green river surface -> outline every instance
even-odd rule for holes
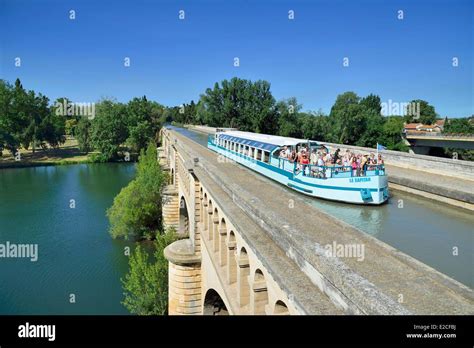
[[[129,243],[112,239],[108,233],[108,220],[106,216],[106,209],[111,206],[114,197],[135,175],[135,165],[126,163],[86,164],[0,170],[0,243],[38,244],[38,260],[33,263],[30,259],[10,258],[0,258],[0,314],[127,314],[128,312],[121,304],[123,297],[120,278],[128,271],[128,258],[123,250]],[[70,294],[74,294],[76,302],[70,303]],[[76,208],[70,208],[73,199]]]

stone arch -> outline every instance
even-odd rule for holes
[[[274,307],[274,311],[273,311],[275,315],[288,315],[289,313],[288,307],[287,306],[283,301],[279,300],[275,303]]]
[[[267,285],[265,277],[263,273],[260,269],[256,269],[254,274],[252,287],[251,292],[251,301],[252,313],[257,315],[261,315],[265,314],[265,308],[268,303],[268,298]]]
[[[203,311],[203,315],[229,315],[228,311],[224,302],[222,298],[217,291],[211,288],[212,289],[208,289],[204,298]]]
[[[227,242],[227,283],[229,284],[233,284],[237,279],[237,270],[236,249],[237,245],[236,244],[236,239],[235,234],[233,230],[231,230],[228,235]]]
[[[240,308],[249,304],[250,288],[249,280],[248,278],[250,273],[249,260],[247,252],[245,248],[246,247],[242,247],[239,252],[237,259],[237,277],[238,293],[238,297]]]
[[[225,266],[227,262],[227,250],[226,246],[227,232],[226,222],[224,217],[222,217],[220,221],[219,227],[218,231],[219,231],[218,245],[219,261],[219,265],[221,266]]]
[[[178,229],[177,233],[181,236],[188,236],[189,234],[189,214],[186,200],[185,200],[184,196],[181,196],[179,204],[179,222]]]

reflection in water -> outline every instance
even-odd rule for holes
[[[474,289],[474,215],[469,211],[409,194],[391,190],[392,196],[388,203],[378,207],[346,204],[311,198],[301,195],[308,202],[317,208],[375,237],[465,284]],[[207,145],[207,135],[180,128],[173,128],[203,146]],[[458,254],[453,256],[453,248],[457,248]]]
[[[119,191],[133,178],[135,170],[132,164],[80,164],[76,165],[10,169],[0,169],[0,243],[38,244],[38,259],[36,263],[25,259],[0,259],[0,314],[129,314],[122,304],[123,292],[120,280],[128,269],[128,256],[123,252],[126,246],[133,247],[133,243],[112,239],[108,233],[108,222],[105,212]],[[77,303],[71,304],[68,300],[71,293],[75,294]],[[75,202],[74,209],[69,205],[72,198]]]

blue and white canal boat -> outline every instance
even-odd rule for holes
[[[330,166],[319,166],[311,164],[303,164],[291,161],[285,156],[281,156],[281,151],[298,151],[303,148],[310,154],[315,150],[328,153],[328,149],[323,145],[315,141],[277,136],[238,131],[221,131],[208,138],[208,148],[288,187],[307,195],[325,199],[350,203],[373,205],[379,205],[387,201],[389,196],[387,176],[383,165],[370,165],[364,170],[354,170],[350,167],[338,165]]]

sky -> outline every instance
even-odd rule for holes
[[[305,110],[321,110],[328,113],[338,94],[352,90],[362,97],[372,93],[379,95],[384,103],[404,103],[416,99],[423,99],[434,105],[439,116],[462,117],[473,115],[473,92],[474,1],[468,0],[383,0],[276,0],[272,1],[214,0],[174,1],[146,0],[120,1],[102,0],[0,0],[0,78],[12,83],[19,77],[25,87],[45,94],[52,100],[64,96],[75,102],[94,102],[104,97],[111,97],[123,102],[142,95],[165,105],[172,106],[198,99],[205,89],[220,81],[234,77],[270,81],[273,95],[278,100],[295,96]],[[294,11],[294,19],[289,19],[289,11]],[[125,66],[126,57],[130,58],[130,66]],[[349,66],[344,66],[344,58],[348,58]],[[71,19],[71,10],[75,11],[75,19]],[[239,58],[239,66],[235,66],[235,58]],[[459,64],[453,67],[454,56]],[[184,10],[184,20],[178,17]]]

